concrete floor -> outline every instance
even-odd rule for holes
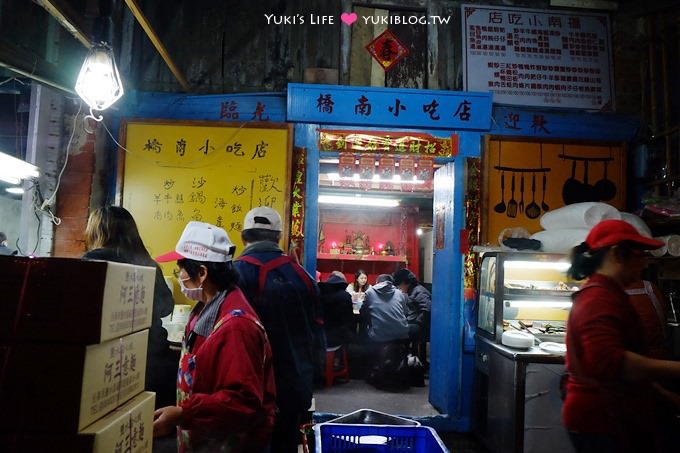
[[[394,415],[413,416],[431,416],[440,414],[428,401],[429,387],[414,387],[398,393],[388,392],[376,389],[362,380],[354,379],[346,383],[337,380],[335,386],[318,388],[315,391],[315,412],[320,413],[345,414],[360,409],[367,408]]]

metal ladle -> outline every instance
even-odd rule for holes
[[[547,181],[547,176],[545,172],[543,173],[542,182],[542,200],[541,207],[543,211],[544,212],[546,212],[550,210],[549,206],[545,201],[545,197]]]

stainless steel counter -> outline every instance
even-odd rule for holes
[[[547,352],[537,346],[534,346],[528,349],[523,349],[515,348],[496,343],[486,338],[477,336],[477,341],[485,344],[496,351],[503,356],[516,361],[555,364],[563,364],[565,360],[565,354],[556,354]]]
[[[561,404],[559,382],[564,369],[564,355],[549,353],[537,347],[518,349],[495,343],[485,338],[477,337],[475,365],[475,379],[472,418],[473,430],[493,453],[545,453],[547,445],[552,453],[574,453],[566,430],[561,423]]]

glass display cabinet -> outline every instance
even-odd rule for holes
[[[542,341],[564,342],[565,325],[572,302],[571,295],[578,287],[578,283],[568,279],[566,273],[570,265],[568,256],[557,254],[517,252],[485,252],[482,258],[480,272],[477,334],[499,344],[503,331],[510,329],[527,330]]]
[[[561,421],[561,404],[559,382],[564,369],[564,344],[565,332],[566,323],[572,302],[571,295],[578,287],[578,283],[567,279],[566,272],[570,265],[567,255],[540,253],[488,251],[483,254],[480,269],[478,316],[476,335],[475,374],[473,390],[472,429],[493,453],[542,453],[549,450],[553,453],[574,453],[567,433]],[[539,346],[516,348],[502,344],[503,331],[516,329],[530,332],[542,342]]]

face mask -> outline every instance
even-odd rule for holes
[[[193,288],[188,288],[184,285],[184,281],[190,280],[190,277],[185,279],[178,279],[181,291],[186,297],[192,300],[198,301],[202,301],[203,292],[203,287]]]

